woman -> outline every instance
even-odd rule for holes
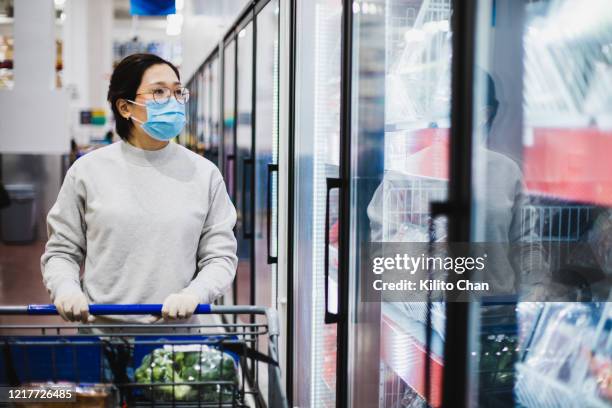
[[[163,303],[162,315],[165,320],[190,318],[199,303],[211,303],[229,288],[234,278],[237,264],[236,245],[233,229],[236,219],[236,212],[227,194],[222,176],[214,164],[179,145],[168,142],[181,132],[185,123],[185,107],[189,94],[181,84],[177,68],[167,61],[151,54],[136,54],[127,57],[118,64],[111,77],[108,96],[121,141],[91,152],[77,160],[67,173],[56,202],[49,213],[47,220],[49,238],[41,261],[43,280],[60,315],[67,321],[88,321],[88,303],[125,304]],[[147,322],[155,320],[149,316],[108,316],[95,322]],[[84,263],[82,289],[78,274]]]

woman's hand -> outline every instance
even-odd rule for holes
[[[164,320],[183,319],[187,319],[191,317],[199,303],[198,297],[192,294],[184,292],[171,294],[164,301],[162,309],[162,316]]]
[[[80,321],[83,323],[87,323],[89,318],[89,305],[87,299],[81,290],[77,290],[70,292],[61,294],[56,297],[54,304],[61,317],[66,321]]]

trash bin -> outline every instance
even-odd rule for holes
[[[35,231],[36,225],[36,195],[34,186],[29,184],[14,184],[5,186],[11,201],[10,205],[0,211],[1,215],[1,230],[2,240],[7,243],[26,243],[34,241],[36,235]]]

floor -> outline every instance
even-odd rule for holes
[[[0,305],[49,304],[50,300],[49,294],[43,284],[40,268],[40,258],[44,250],[44,241],[38,241],[31,244],[23,245],[7,245],[0,242]],[[6,316],[0,315],[0,324],[49,324],[60,323],[63,321],[57,316]]]

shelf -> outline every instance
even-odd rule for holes
[[[518,377],[517,384],[515,390],[518,402],[523,406],[528,407],[542,406],[543,407],[556,407],[579,408],[585,407],[596,408],[610,408],[609,404],[599,399],[585,393],[572,386],[546,376],[541,373],[522,363],[518,363],[516,366]]]
[[[426,327],[425,322],[413,317],[405,310],[399,309],[402,304],[388,303],[383,303],[382,308],[381,341],[381,358],[389,368],[419,395],[424,398],[425,390],[424,372],[427,359],[425,343],[425,337]],[[442,355],[443,351],[443,340],[437,330],[432,330],[432,351],[429,357],[429,362],[431,370],[431,398],[430,405],[436,407],[440,406],[442,393],[441,389],[443,369]],[[432,320],[436,320],[437,314],[434,309]],[[413,307],[419,304],[412,304]]]

